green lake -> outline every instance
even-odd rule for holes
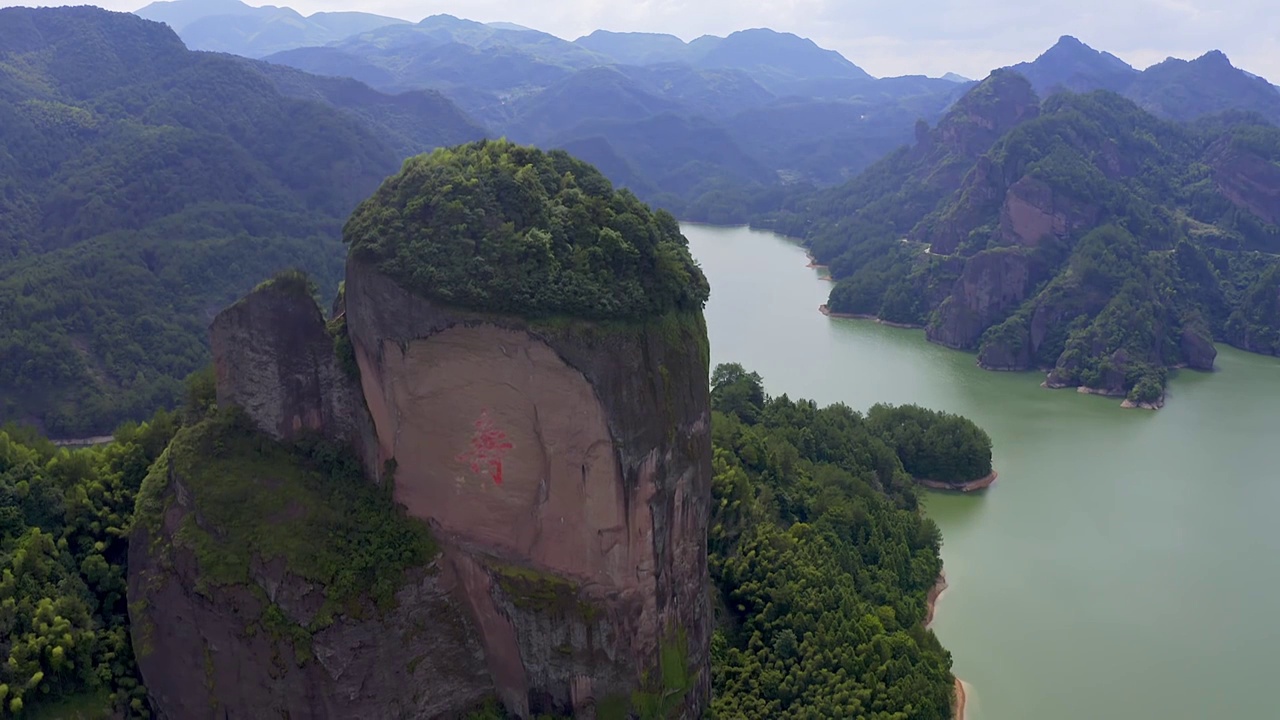
[[[986,492],[969,496],[930,494],[926,506],[943,530],[945,567],[950,587],[940,602],[934,628],[954,657],[954,673],[970,685],[968,720],[1180,720],[1280,718],[1280,623],[1274,610],[1280,590],[1280,535],[1274,517],[1280,498],[1280,361],[1220,347],[1216,373],[1175,372],[1163,411],[1122,410],[1117,400],[1043,389],[1039,373],[1001,374],[978,369],[974,356],[926,343],[923,331],[894,329],[870,321],[829,319],[817,311],[830,289],[799,247],[772,233],[686,224],[684,231],[713,288],[706,312],[714,363],[736,361],[763,375],[768,392],[866,408],[875,402],[912,403],[967,415],[991,433],[999,481]]]

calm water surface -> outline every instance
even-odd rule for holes
[[[1156,412],[1120,409],[1118,401],[1040,388],[1040,374],[999,374],[977,369],[974,356],[928,344],[922,332],[888,328],[869,321],[828,319],[817,312],[831,286],[807,265],[804,250],[771,233],[688,225],[683,229],[713,288],[707,314],[713,363],[735,361],[763,375],[769,392],[865,408],[876,402],[914,403],[967,415],[992,435],[1000,481],[982,496],[929,495],[928,510],[944,530],[944,561],[951,588],[940,603],[934,628],[954,657],[954,672],[972,686],[968,720],[1280,719],[1280,536],[1274,515],[1280,503],[1280,361],[1222,348],[1216,373],[1176,373],[1165,409]]]

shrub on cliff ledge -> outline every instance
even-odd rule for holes
[[[664,211],[653,212],[626,190],[618,191],[594,168],[560,151],[544,152],[503,141],[484,141],[415,157],[357,209],[345,227],[344,238],[356,256],[368,260],[405,287],[449,305],[533,317],[562,315],[596,319],[639,318],[677,310],[699,310],[709,295],[708,283],[689,253],[676,219]]]

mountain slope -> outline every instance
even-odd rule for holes
[[[1038,105],[1027,81],[1009,70],[998,71],[958,102],[936,128],[920,127],[915,146],[894,153],[845,186],[805,198],[768,221],[781,231],[803,236],[817,259],[840,281],[830,295],[829,310],[925,326],[930,341],[979,352],[979,363],[994,370],[1047,369],[1049,387],[1082,387],[1153,407],[1162,401],[1167,366],[1213,367],[1215,338],[1253,350],[1277,353],[1276,253],[1280,253],[1280,128],[1257,124],[1256,116],[1238,115],[1192,126],[1161,120],[1113,93],[1057,94]]]
[[[324,102],[293,99],[305,82],[288,91],[243,59],[187,51],[170,28],[130,15],[85,8],[0,9],[0,211],[6,219],[0,229],[0,316],[0,419],[31,422],[58,436],[93,434],[177,400],[181,378],[207,362],[206,325],[213,312],[280,268],[301,266],[332,288],[341,269],[340,225],[355,204],[401,163],[401,154],[355,112],[335,107],[369,102],[368,91],[345,97],[350,88],[329,89]],[[457,112],[427,104],[417,116],[402,115],[404,125],[431,124],[434,112],[456,126]],[[380,100],[412,115],[414,100]],[[461,131],[443,128],[441,140]]]
[[[348,78],[326,77],[308,74],[289,67],[258,61],[246,61],[257,71],[267,77],[282,95],[293,98],[324,103],[357,118],[400,156],[407,157],[439,147],[456,145],[486,137],[488,132],[442,94],[428,90],[414,90],[392,95],[376,91],[364,83]]]
[[[1258,113],[1273,123],[1280,123],[1280,90],[1266,81],[1234,67],[1222,52],[1212,51],[1192,61],[1171,58],[1144,71],[1124,94],[1146,110],[1161,116],[1184,121],[1228,110],[1240,110]]]

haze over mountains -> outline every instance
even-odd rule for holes
[[[323,279],[337,277],[336,229],[356,201],[410,154],[487,136],[564,149],[596,165],[616,183],[688,220],[756,222],[784,207],[787,232],[815,242],[833,230],[828,207],[846,207],[866,183],[904,180],[859,174],[902,146],[928,141],[956,101],[980,86],[957,78],[874,78],[844,57],[796,36],[761,28],[687,43],[668,35],[598,32],[571,42],[528,28],[435,16],[416,23],[338,14],[315,22],[352,34],[325,44],[284,50],[263,60],[190,51],[164,26],[95,10],[31,12],[12,9],[0,27],[0,95],[7,101],[0,168],[9,222],[3,249],[15,259],[0,271],[0,300],[6,317],[19,318],[1,333],[3,417],[27,419],[59,434],[87,434],[176,396],[179,377],[199,366],[207,353],[202,328],[212,310],[283,265],[299,264]],[[1042,56],[1013,69],[1028,79],[1040,102],[1059,89],[1115,91],[1162,119],[1255,126],[1280,120],[1280,93],[1266,81],[1233,67],[1221,53],[1161,63],[1142,72],[1066,36]],[[1210,154],[1214,138],[1197,129],[1192,151],[1176,156],[1180,168],[1197,168],[1192,159],[1248,171],[1218,195],[1247,208],[1242,220],[1202,214],[1192,219],[1215,227],[1220,251],[1267,249],[1276,195],[1263,152],[1244,153],[1246,134]],[[318,42],[290,11],[223,1],[179,0],[143,10],[180,28],[178,36],[232,17],[247,24],[225,37],[253,44],[285,26],[307,30],[291,43]],[[1270,351],[1265,292],[1235,336],[1242,346]],[[935,202],[959,191],[966,172],[1000,137],[993,131],[943,177]],[[1233,298],[1208,323],[1215,337],[1226,337],[1228,317],[1262,270],[1230,274]],[[87,266],[103,298],[87,316],[71,299]],[[192,269],[243,246],[254,248],[215,277]],[[1185,213],[1190,200],[1138,193],[1143,201]],[[143,298],[159,298],[139,326]],[[1239,230],[1252,216],[1263,220],[1263,230]],[[1167,193],[1191,193],[1195,185],[1178,184]],[[1066,145],[1060,152],[1081,154],[1084,146]],[[145,324],[147,343],[132,343]],[[127,297],[110,288],[139,288]]]
[[[177,0],[149,5],[138,13],[170,22],[191,47],[232,52],[316,74],[349,77],[389,94],[427,88],[445,94],[493,136],[570,150],[604,169],[617,182],[691,220],[742,221],[773,203],[778,188],[833,185],[848,180],[894,148],[911,140],[917,119],[934,124],[971,83],[960,76],[875,78],[846,57],[795,35],[759,28],[686,42],[670,34],[597,31],[571,41],[518,25],[476,22],[439,14],[415,23],[355,14],[303,17],[285,8],[251,8],[234,0]],[[1280,121],[1280,93],[1267,82],[1235,68],[1218,52],[1190,61],[1170,60],[1143,71],[1068,36],[1038,58],[1015,66],[1042,96],[1058,90],[1113,90],[1164,117],[1185,120],[1228,109],[1243,109]],[[680,149],[678,153],[654,153],[657,145]]]

